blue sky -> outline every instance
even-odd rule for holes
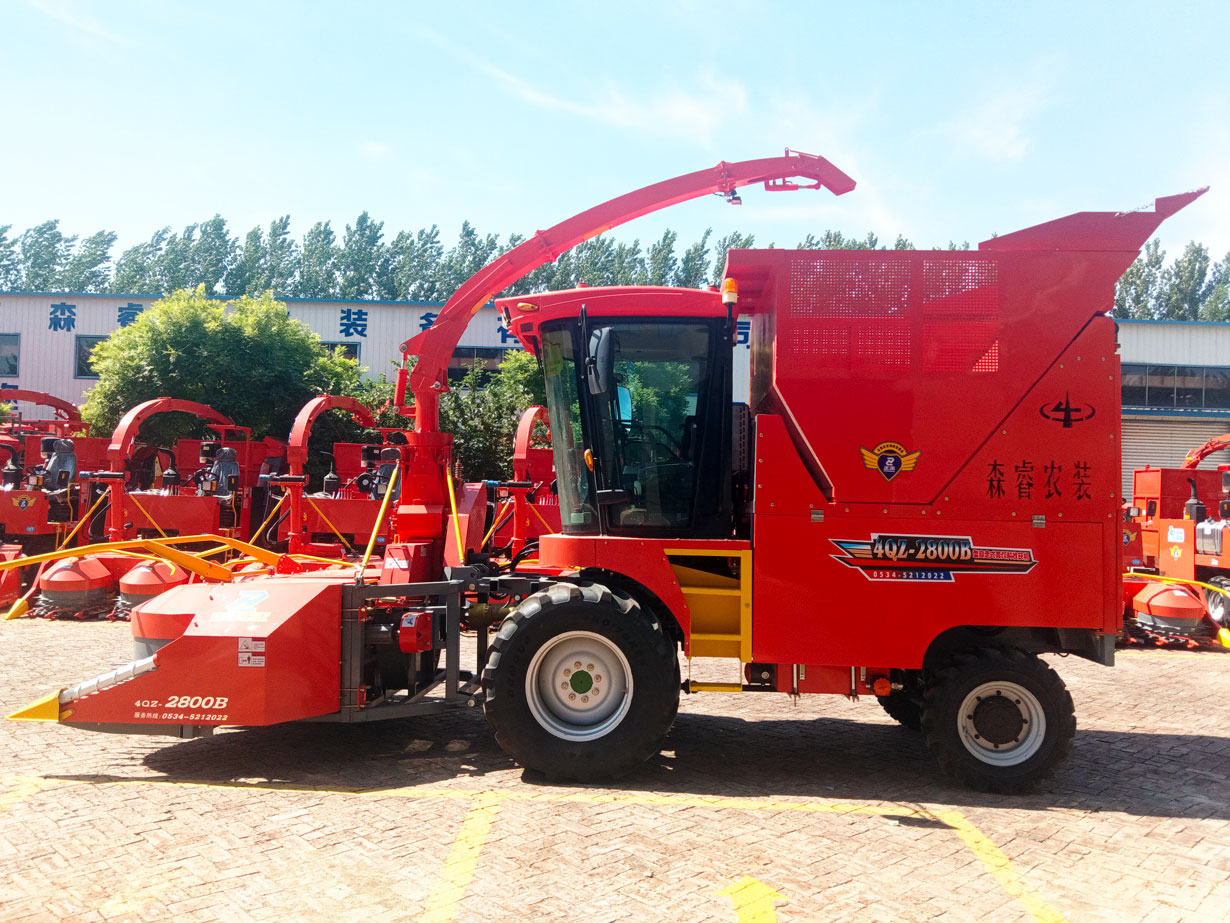
[[[731,3],[724,0],[597,3],[330,3],[0,0],[0,109],[6,137],[0,148],[0,223],[20,229],[57,216],[65,233],[119,232],[115,255],[167,224],[176,230],[220,212],[237,235],[287,213],[297,237],[317,220],[332,220],[338,233],[365,208],[390,231],[438,224],[448,245],[465,218],[485,233],[529,233],[634,188],[719,162],[774,155],[787,147],[824,155],[857,179],[860,188],[841,198],[811,191],[779,196],[748,189],[740,209],[707,197],[637,221],[612,233],[647,243],[672,226],[688,244],[706,228],[755,233],[758,245],[793,245],[808,232],[906,234],[920,247],[979,240],[1075,211],[1131,209],[1160,196],[1211,184],[1212,192],[1162,227],[1162,244],[1173,258],[1191,238],[1207,244],[1216,260],[1230,251],[1230,68],[1225,51],[1230,5],[1189,3]]]

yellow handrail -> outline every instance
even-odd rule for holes
[[[479,550],[483,549],[502,523],[501,518],[514,501],[510,499],[502,506],[493,520],[493,524],[483,538],[479,545]]]
[[[95,510],[103,500],[109,496],[109,491],[103,491],[96,500],[84,516],[80,518],[74,527],[56,549],[58,551],[64,549],[80,529],[83,524],[90,518]]]
[[[304,498],[307,502],[327,524],[335,536],[353,553],[354,549],[331,521],[310,498],[305,495]]]
[[[446,465],[445,470],[454,529],[458,553],[458,565],[465,565],[465,552],[460,529],[454,485],[450,469]]]
[[[374,525],[363,557],[358,566],[356,577],[356,583],[362,583],[368,562],[373,551],[376,540],[384,523],[388,505],[392,496],[400,471],[400,466],[394,466]]]
[[[149,512],[144,507],[133,493],[123,494],[132,500],[164,539],[168,537],[163,529],[159,525]]]
[[[277,502],[266,518],[260,525],[257,530],[250,533],[254,541],[258,540],[263,533],[266,527],[273,518],[277,511],[285,500],[288,494],[284,492],[279,498]]]

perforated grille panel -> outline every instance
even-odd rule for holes
[[[923,370],[927,372],[995,372],[998,368],[999,298],[998,267],[995,262],[981,259],[950,259],[940,261],[924,260],[922,265],[923,323]]]
[[[787,312],[790,317],[880,317],[903,313],[906,309],[909,297],[910,264],[902,260],[864,259],[835,261],[819,259],[816,255],[804,251],[791,262],[790,296]]]
[[[900,254],[859,257],[822,251],[800,251],[790,256],[788,293],[779,316],[778,349],[782,356],[820,364],[833,371],[892,372],[910,368],[922,373],[990,373],[998,370],[1000,355],[1000,308],[998,266],[995,259],[953,256],[939,258]]]

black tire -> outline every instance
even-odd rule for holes
[[[1220,593],[1214,592],[1207,589],[1203,591],[1210,618],[1214,621],[1219,628],[1230,628],[1230,599]],[[1230,591],[1230,579],[1222,577],[1213,577],[1207,581],[1211,585]]]
[[[921,730],[922,712],[923,708],[921,670],[902,671],[902,689],[892,691],[889,695],[877,697],[880,704],[888,715],[905,727],[914,731]]]
[[[631,599],[600,585],[558,584],[528,597],[505,619],[493,641],[483,676],[486,715],[500,746],[523,767],[541,772],[554,781],[588,781],[619,777],[658,753],[677,713],[680,687],[677,654],[659,622]]]
[[[1076,726],[1072,699],[1060,677],[1037,656],[1013,649],[998,648],[959,653],[926,684],[921,725],[928,747],[943,771],[976,790],[1009,794],[1027,793],[1055,771],[1070,754]]]

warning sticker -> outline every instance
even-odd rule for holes
[[[242,637],[237,639],[238,643],[238,666],[243,667],[265,667],[265,660],[266,640]]]

